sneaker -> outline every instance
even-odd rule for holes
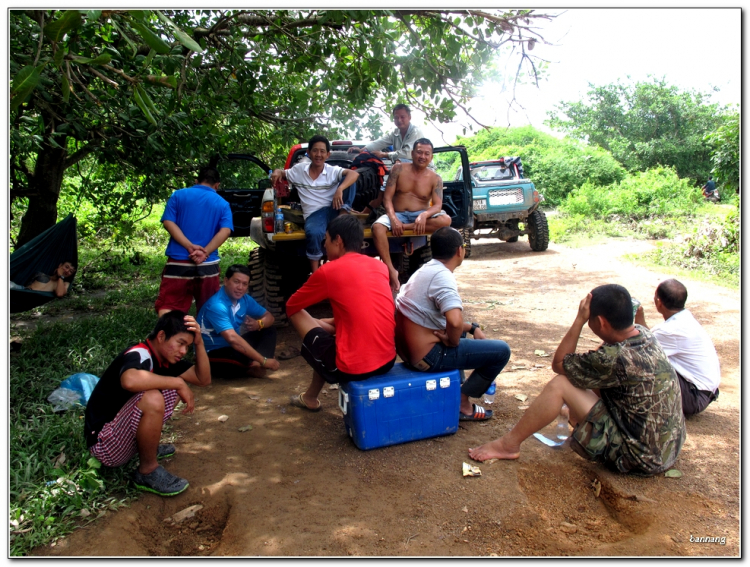
[[[176,447],[172,444],[159,444],[157,452],[157,459],[161,459],[166,458],[173,456],[176,452]]]
[[[188,481],[170,473],[160,465],[155,470],[148,474],[143,474],[136,470],[133,475],[133,481],[136,487],[142,490],[152,492],[161,496],[174,496],[184,491],[189,485]]]

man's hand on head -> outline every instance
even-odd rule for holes
[[[200,326],[197,322],[194,317],[189,315],[185,315],[184,319],[185,325],[188,329],[188,330],[194,334],[194,345],[197,346],[201,345],[203,342]]]
[[[584,324],[589,321],[590,315],[590,305],[592,297],[592,293],[588,293],[586,297],[580,302],[577,317],[578,322]]]

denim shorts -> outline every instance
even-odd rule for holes
[[[426,211],[421,211],[411,211],[395,212],[396,217],[401,223],[406,224],[414,223],[417,217]],[[391,223],[388,215],[383,215],[372,224],[378,223],[385,225],[389,230],[391,227]],[[447,214],[446,212],[441,210],[429,218],[435,218],[439,216]]]

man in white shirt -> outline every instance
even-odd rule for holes
[[[655,292],[654,301],[657,311],[664,317],[664,322],[656,325],[652,331],[667,356],[679,379],[682,395],[683,411],[685,416],[694,415],[701,412],[718,397],[721,373],[719,360],[711,339],[689,310],[684,308],[687,297],[687,290],[682,283],[674,279],[667,279],[658,285]],[[643,309],[639,306],[635,319],[636,323],[647,327]]]
[[[393,132],[381,138],[366,145],[365,149],[381,159],[387,158],[394,162],[398,158],[404,162],[411,161],[412,157],[411,154],[417,140],[425,137],[422,132],[421,129],[411,123],[411,115],[409,107],[404,104],[397,104],[392,111],[394,121],[396,128]],[[393,151],[389,152],[380,151],[389,146],[393,146]]]
[[[306,253],[311,265],[312,272],[318,270],[323,253],[323,243],[325,239],[326,229],[330,221],[343,211],[350,212],[356,193],[355,183],[359,176],[356,171],[327,164],[326,160],[330,157],[331,147],[329,140],[321,135],[315,135],[309,140],[307,152],[311,161],[297,164],[290,169],[277,169],[272,172],[271,180],[274,184],[280,179],[286,179],[297,188],[304,216],[307,247]]]

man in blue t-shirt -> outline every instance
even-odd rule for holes
[[[159,316],[171,310],[189,311],[194,297],[196,301],[196,311],[200,311],[202,305],[220,289],[219,246],[225,242],[233,230],[232,213],[228,202],[216,193],[220,183],[219,174],[214,168],[205,167],[199,172],[197,185],[174,192],[168,200],[161,222],[170,235],[170,240],[166,249],[167,263],[164,269],[155,308]]]
[[[276,342],[276,330],[273,326],[274,316],[247,294],[250,277],[250,272],[247,266],[235,263],[226,270],[224,286],[208,300],[198,313],[197,320],[200,326],[209,360],[213,377],[240,377],[245,376],[264,377],[267,370],[277,370],[280,364],[274,357]]]

